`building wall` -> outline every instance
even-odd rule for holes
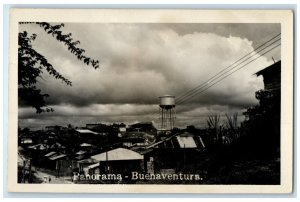
[[[262,70],[255,74],[258,76],[262,75],[263,77],[264,85],[264,89],[269,91],[276,92],[280,92],[281,84],[281,63],[280,61]]]

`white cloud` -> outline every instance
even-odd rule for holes
[[[32,33],[38,33],[38,37],[33,46],[48,58],[59,71],[73,82],[73,86],[69,87],[46,75],[39,85],[44,93],[50,94],[49,101],[60,111],[60,105],[68,108],[67,114],[80,115],[82,111],[74,106],[83,106],[87,116],[99,115],[105,111],[105,116],[115,116],[115,107],[94,108],[96,106],[105,106],[102,104],[123,104],[117,110],[120,114],[125,113],[129,106],[149,105],[157,103],[157,97],[164,94],[171,94],[178,96],[200,84],[247,53],[253,50],[252,42],[245,38],[232,36],[226,37],[211,33],[201,33],[197,32],[181,35],[166,26],[159,29],[152,29],[151,25],[125,24],[67,24],[64,30],[73,33],[74,38],[79,39],[83,48],[87,50],[87,54],[101,61],[101,67],[98,71],[86,66],[78,61],[61,45],[38,29],[31,26]],[[192,100],[199,105],[217,105],[245,107],[256,103],[254,92],[263,88],[263,80],[252,75],[271,63],[266,57],[262,57],[222,81],[217,85],[207,90],[205,94],[197,95]],[[45,44],[46,36],[49,43]]]

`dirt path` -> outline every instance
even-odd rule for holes
[[[35,176],[43,181],[42,183],[59,184],[72,184],[71,179],[71,177],[58,177],[58,178],[55,176],[38,170],[35,172]],[[47,181],[46,183],[44,179],[44,178],[46,177]],[[49,183],[49,178],[51,178],[51,179]]]

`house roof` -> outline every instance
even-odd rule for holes
[[[258,76],[262,75],[266,73],[268,73],[275,70],[276,68],[276,70],[280,70],[281,66],[281,61],[279,61],[275,63],[255,73],[256,76]]]
[[[36,149],[45,150],[47,147],[47,145],[41,144],[36,144],[38,145],[34,145],[27,147],[30,149]]]
[[[89,147],[93,145],[87,143],[83,143],[79,145],[82,147]]]
[[[205,147],[201,137],[199,136],[195,136],[192,134],[188,132],[184,132],[182,133],[178,133],[166,138],[166,139],[160,141],[146,147],[146,149],[157,148],[200,148],[204,149]]]
[[[57,142],[53,144],[49,147],[51,148],[52,148],[52,149],[57,147],[58,148],[62,148],[63,146],[59,143]]]
[[[126,149],[122,148],[118,148],[118,149],[111,150],[107,152],[101,153],[97,155],[91,156],[91,158],[96,160],[99,161],[104,161],[108,160],[109,161],[126,160],[142,160],[143,158],[143,156],[136,152]]]
[[[94,159],[89,158],[87,159],[83,159],[78,161],[78,163],[93,163],[98,162]]]
[[[79,161],[80,160],[85,159],[87,157],[84,155],[79,155],[74,158]]]
[[[92,131],[88,129],[76,129],[76,131],[82,134],[99,134],[99,133]]]
[[[176,137],[179,144],[180,148],[197,148],[197,146],[193,138],[194,137],[184,137],[178,136]]]
[[[56,160],[64,157],[68,155],[62,154],[60,155],[55,156],[48,158],[51,160]]]
[[[33,142],[32,138],[22,138],[21,141],[23,144],[28,144],[33,143]]]
[[[86,153],[86,151],[83,151],[81,150],[77,152],[76,155],[81,155]]]
[[[54,152],[50,152],[43,156],[48,157],[49,157],[57,153],[53,151]]]
[[[101,164],[99,162],[88,166],[86,166],[90,169],[92,169],[97,167]]]
[[[41,146],[43,144],[36,144],[38,145],[34,145],[27,147],[30,148],[35,148]]]

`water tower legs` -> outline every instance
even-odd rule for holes
[[[174,128],[175,124],[175,108],[161,108],[160,106],[159,110],[160,118],[160,129],[165,130],[172,130]]]

